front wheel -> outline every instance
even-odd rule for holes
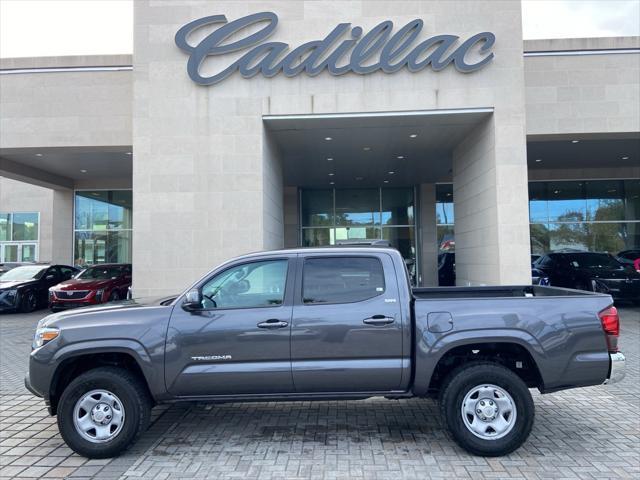
[[[112,367],[101,367],[89,371],[79,376],[68,385],[61,396],[58,408],[57,422],[61,435],[69,447],[80,455],[94,459],[114,457],[127,449],[148,426],[150,417],[151,403],[145,387],[139,379],[129,371]]]
[[[525,442],[531,432],[535,411],[532,397],[525,383],[514,373],[502,365],[490,363],[482,363],[471,366],[464,366],[454,371],[445,382],[440,399],[440,406],[444,421],[455,441],[464,449],[474,454],[484,456],[500,456],[513,452]]]
[[[24,295],[19,309],[21,313],[30,313],[36,310],[38,303],[36,295],[33,291],[27,291]]]

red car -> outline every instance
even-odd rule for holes
[[[132,281],[131,264],[102,264],[89,267],[82,271],[74,277],[49,288],[49,307],[53,312],[69,308],[74,308],[120,300],[126,298],[128,289]]]

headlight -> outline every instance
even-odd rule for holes
[[[34,340],[32,345],[33,349],[41,347],[45,345],[59,336],[59,329],[52,327],[43,327],[36,330]]]

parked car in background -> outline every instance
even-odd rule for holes
[[[632,250],[620,251],[616,257],[621,263],[628,264],[633,266],[635,270],[640,272],[640,249],[630,249]]]
[[[127,298],[127,292],[132,283],[131,264],[101,264],[86,268],[73,278],[69,279],[54,286],[49,289],[49,307],[54,311],[104,303],[110,301],[115,301]]]
[[[455,256],[455,252],[443,252],[438,255],[438,274],[439,286],[456,286]],[[551,285],[548,275],[542,271],[532,266],[531,272],[532,280],[532,284],[546,286]]]
[[[553,252],[543,256],[535,263],[535,267],[549,276],[551,285],[556,286],[610,294],[615,300],[624,300],[640,303],[640,274],[630,265],[624,264],[608,253],[586,252]]]
[[[34,264],[30,262],[3,262],[5,263],[0,263],[0,276],[1,276],[8,271],[20,266]]]
[[[625,356],[618,350],[619,316],[608,294],[527,285],[503,287],[411,288],[403,258],[396,249],[376,247],[323,247],[263,252],[246,255],[220,265],[181,294],[157,300],[120,302],[109,306],[96,306],[49,315],[39,322],[34,338],[25,385],[31,392],[44,398],[51,415],[56,415],[61,436],[73,451],[91,458],[114,457],[129,447],[147,427],[154,403],[185,401],[213,402],[364,399],[376,396],[392,399],[427,397],[438,399],[444,423],[457,443],[476,455],[496,456],[511,453],[527,440],[535,418],[531,387],[543,393],[619,381],[624,377]],[[588,428],[588,416],[601,417],[598,408],[584,410],[584,428]],[[570,441],[571,431],[557,441]]]
[[[70,278],[78,272],[77,268],[67,265],[30,264],[16,267],[3,274],[0,278],[0,311],[17,311],[27,313],[46,306],[48,299],[48,292],[50,287]]]

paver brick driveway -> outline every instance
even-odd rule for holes
[[[22,384],[35,324],[46,312],[24,315],[0,315],[0,478],[109,478],[314,479],[350,479],[453,478],[600,479],[640,478],[640,309],[622,309],[621,346],[627,358],[627,377],[620,384],[579,389],[548,395],[534,394],[537,417],[531,437],[524,447],[509,456],[491,459],[471,456],[455,445],[445,434],[435,402],[416,399],[393,401],[384,400],[281,403],[244,403],[220,405],[178,405],[154,408],[154,422],[138,443],[123,456],[110,460],[87,460],[73,453],[66,447],[58,433],[54,418],[48,417],[42,400],[30,395]]]

